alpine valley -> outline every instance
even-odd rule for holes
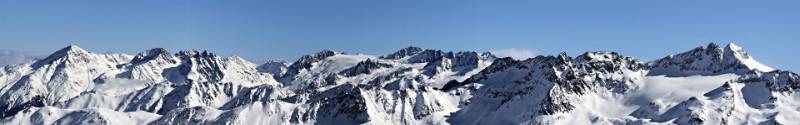
[[[221,57],[209,51],[188,51],[170,52],[161,48],[150,49],[135,55],[95,53],[70,45],[42,59],[4,67],[0,71],[0,124],[22,125],[27,124],[108,124],[115,125],[138,124],[168,125],[177,124],[240,124],[244,125],[303,124],[369,124],[380,125],[403,124],[456,124],[460,125],[509,124],[800,124],[800,79],[796,73],[771,68],[758,62],[735,43],[723,46],[711,44],[651,61],[643,61],[614,52],[589,52],[572,56],[565,54],[524,59],[500,58],[488,52],[451,52],[413,47],[408,47],[386,55],[351,54],[327,50],[303,56],[293,62],[270,61],[264,64],[255,64],[237,56]]]

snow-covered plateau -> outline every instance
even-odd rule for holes
[[[232,124],[253,125],[294,124],[368,124],[381,125],[404,124],[454,124],[463,125],[526,124],[723,124],[800,124],[800,80],[796,73],[772,68],[758,62],[741,48],[733,44],[722,46],[712,44],[651,61],[643,61],[614,52],[587,52],[573,57],[563,53],[552,56],[539,56],[523,60],[497,57],[488,52],[451,52],[413,47],[408,47],[386,55],[351,54],[327,50],[303,56],[293,62],[272,61],[259,65],[237,56],[221,57],[211,52],[190,50],[173,53],[161,48],[147,50],[136,55],[93,53],[72,45],[57,51],[45,58],[3,67],[0,71],[0,124],[24,125],[29,124],[108,124],[117,125],[140,124],[166,125],[179,124]]]

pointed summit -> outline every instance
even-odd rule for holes
[[[767,72],[775,70],[756,61],[751,57],[740,47],[732,43],[729,44],[722,48],[715,43],[711,43],[705,48],[699,47],[687,52],[666,57],[650,62],[653,67],[649,75],[687,76],[688,75],[710,75],[730,73],[743,74],[754,71]]]
[[[72,54],[77,53],[87,53],[87,51],[81,48],[76,45],[71,44],[66,47],[61,49],[55,53],[54,54],[62,53],[65,54],[74,53]]]
[[[722,60],[724,55],[724,50],[720,48],[721,47],[717,44],[713,42],[710,42],[705,49],[705,53],[708,55],[709,55],[714,59],[718,60]]]
[[[733,43],[729,43],[725,48],[726,55],[732,55],[738,58],[745,59],[749,59],[750,57],[744,50],[744,49],[738,46]]]
[[[65,59],[70,58],[87,58],[84,56],[88,56],[90,53],[87,51],[75,45],[71,44],[55,52],[47,57],[43,59],[38,61],[32,65],[30,66],[35,67],[39,67],[43,65],[49,64],[57,60]],[[85,59],[84,59],[84,61],[89,61]]]
[[[741,47],[740,47],[734,43],[728,43],[730,44],[726,45],[726,49],[741,49]]]
[[[755,70],[761,71],[762,72],[766,72],[773,71],[774,69],[761,63],[757,61],[753,58],[741,47],[740,47],[733,43],[730,43],[725,47],[724,52],[725,58],[731,60],[735,59],[736,61],[741,63],[750,69]]]
[[[229,57],[226,59],[237,61],[245,61],[247,60],[242,57],[238,55],[233,55]]]
[[[255,64],[240,56],[236,55],[232,55],[232,56],[226,58],[226,60],[232,62],[240,64],[252,65],[256,65]]]
[[[712,42],[708,44],[706,48],[709,49],[718,49],[720,46],[714,42]]]
[[[566,52],[560,52],[558,56],[558,60],[559,59],[562,61],[567,62],[571,60],[571,57],[569,56],[568,55]]]

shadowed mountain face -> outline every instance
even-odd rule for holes
[[[730,43],[723,47],[713,43],[706,46],[697,48],[650,62],[646,62],[614,52],[589,52],[572,57],[564,53],[554,56],[542,56],[521,60],[498,58],[487,52],[451,52],[413,47],[408,47],[389,54],[380,56],[352,54],[327,50],[304,56],[294,62],[268,62],[264,64],[254,64],[239,57],[220,57],[211,52],[190,50],[171,53],[159,47],[135,55],[94,53],[75,46],[68,46],[43,59],[6,67],[0,70],[0,122],[4,124],[499,124],[742,124],[769,123],[788,124],[798,123],[800,79],[796,73],[773,69],[758,62],[740,47]]]

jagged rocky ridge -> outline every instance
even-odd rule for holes
[[[773,69],[757,62],[740,47],[730,43],[724,47],[712,43],[707,46],[648,62],[614,52],[588,52],[572,57],[564,53],[554,56],[540,56],[528,59],[499,58],[487,52],[450,52],[410,47],[382,56],[343,53],[327,50],[304,56],[292,63],[273,62],[257,65],[236,56],[222,57],[207,51],[182,51],[173,54],[159,47],[135,55],[91,53],[76,46],[68,46],[43,59],[4,68],[0,72],[0,117],[3,124],[664,124],[798,124],[800,97],[796,92],[800,87],[800,80],[795,73]]]

